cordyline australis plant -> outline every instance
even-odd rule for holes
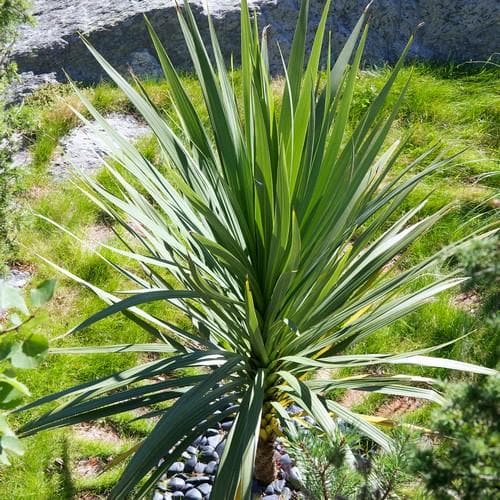
[[[383,108],[408,50],[408,46],[382,89],[351,133],[347,122],[367,31],[365,11],[333,65],[328,53],[326,82],[320,83],[319,65],[330,1],[326,3],[307,62],[305,58],[308,2],[302,1],[278,114],[272,90],[266,43],[243,0],[241,10],[242,105],[240,109],[210,20],[214,64],[210,59],[188,4],[177,13],[203,94],[210,122],[203,123],[152,27],[147,23],[167,80],[175,116],[172,120],[156,109],[139,83],[132,87],[89,45],[91,52],[152,128],[169,172],[167,177],[108,125],[83,94],[79,95],[96,122],[95,134],[108,148],[105,165],[121,188],[118,196],[87,177],[85,192],[136,240],[113,250],[139,264],[140,274],[112,264],[138,287],[123,299],[85,283],[110,305],[72,330],[79,330],[120,311],[162,340],[153,344],[58,350],[64,352],[152,351],[169,355],[117,374],[51,395],[33,403],[30,407],[62,398],[65,403],[22,428],[25,435],[154,404],[147,417],[160,416],[159,422],[134,452],[111,497],[144,496],[194,438],[231,414],[236,419],[227,439],[211,498],[218,499],[250,498],[252,474],[266,482],[275,476],[272,447],[277,431],[276,418],[285,422],[287,405],[297,404],[333,437],[339,432],[335,418],[339,416],[384,448],[391,449],[392,439],[363,417],[324,396],[331,389],[348,388],[443,401],[431,378],[409,375],[367,375],[327,380],[314,380],[319,368],[363,367],[384,364],[441,367],[487,374],[493,370],[425,354],[439,347],[404,353],[349,354],[351,346],[421,306],[437,294],[463,281],[457,277],[441,277],[408,293],[407,285],[456,248],[452,246],[396,275],[389,275],[386,265],[442,217],[446,209],[414,222],[425,201],[400,216],[402,205],[420,180],[451,161],[435,160],[420,170],[419,165],[433,155],[427,152],[401,172],[389,175],[403,146],[399,141],[382,150],[405,90],[387,112]],[[184,329],[139,307],[154,301],[167,301],[191,318],[193,329]]]

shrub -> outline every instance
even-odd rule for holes
[[[10,464],[9,454],[22,454],[23,450],[20,442],[8,425],[6,418],[2,411],[11,410],[20,404],[23,398],[31,393],[25,385],[15,378],[14,368],[34,368],[38,366],[48,347],[46,337],[39,334],[32,334],[20,339],[18,333],[27,322],[34,318],[37,309],[43,306],[52,298],[55,286],[55,280],[46,280],[30,292],[30,299],[31,313],[28,308],[22,290],[15,288],[0,279],[0,421],[0,463],[6,465]]]
[[[443,407],[433,413],[431,428],[444,440],[437,446],[421,448],[416,451],[414,468],[423,478],[427,488],[435,499],[459,499],[467,500],[499,498],[500,492],[500,476],[498,464],[500,463],[500,377],[482,378],[477,384],[461,384],[450,387],[449,402]]]

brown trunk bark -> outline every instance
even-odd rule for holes
[[[259,438],[255,461],[255,478],[260,482],[266,485],[277,479],[277,468],[275,459],[274,440],[264,440]]]

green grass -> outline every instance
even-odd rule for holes
[[[412,84],[392,135],[394,139],[412,134],[404,153],[404,160],[409,161],[427,149],[430,143],[440,141],[447,153],[452,154],[467,148],[453,168],[436,174],[413,194],[407,203],[414,204],[432,190],[428,211],[451,201],[457,206],[439,225],[417,243],[397,264],[403,268],[433,252],[445,243],[465,234],[464,219],[481,211],[483,221],[495,216],[494,210],[482,201],[498,193],[499,176],[480,179],[485,172],[498,171],[498,142],[500,135],[500,82],[498,70],[467,71],[418,65],[404,69],[400,85],[413,72]],[[33,161],[20,180],[21,223],[18,229],[19,252],[11,259],[35,265],[34,283],[54,275],[54,271],[34,254],[45,256],[84,279],[110,290],[128,287],[109,267],[78,241],[62,233],[52,225],[32,215],[32,210],[48,217],[85,239],[90,227],[106,222],[106,218],[69,182],[54,184],[46,171],[61,137],[78,124],[68,106],[81,107],[67,85],[46,87],[30,98],[18,113],[19,124],[30,142]],[[131,422],[131,415],[125,415],[109,422],[122,438],[122,445],[81,441],[68,429],[27,439],[26,457],[17,460],[12,468],[0,472],[0,498],[28,498],[53,499],[71,498],[82,490],[102,494],[116,480],[117,470],[89,479],[75,477],[71,464],[80,459],[95,456],[106,458],[124,450],[147,432],[148,424],[144,421]],[[457,306],[456,297],[460,290],[456,290],[390,328],[385,329],[357,349],[383,352],[445,342],[468,332],[474,332],[468,338],[447,349],[449,356],[494,366],[498,359],[498,333],[494,324],[487,321],[493,312],[492,290],[479,292],[484,305],[473,315]],[[49,356],[39,370],[20,372],[20,377],[31,389],[34,397],[121,370],[140,361],[137,354],[129,353],[120,355]],[[61,277],[56,298],[42,314],[26,328],[26,332],[41,332],[52,338],[60,335],[99,308],[101,304],[92,294],[73,282]],[[87,345],[151,341],[149,336],[123,317],[115,317],[57,343],[63,345]],[[104,83],[84,91],[101,112],[133,112],[123,95],[112,85]],[[359,117],[384,80],[388,70],[365,71],[360,75],[352,116],[353,121]],[[146,82],[146,87],[157,105],[170,115],[168,90],[164,82]],[[182,83],[196,101],[202,120],[207,118],[197,83],[191,76],[185,76]],[[152,161],[159,161],[155,141],[146,138],[140,141],[140,150]],[[386,399],[373,394],[360,405],[359,411],[372,412]],[[162,311],[162,305],[156,305],[157,311],[182,324],[186,320],[172,310]],[[423,424],[428,413],[425,407],[418,410],[414,420]],[[99,179],[108,186],[109,178],[102,172]],[[31,414],[15,418],[19,423],[29,418]],[[234,76],[235,85],[239,85],[240,75],[237,71]],[[54,464],[57,458],[63,458],[63,467]],[[121,265],[128,265],[125,259],[118,259]],[[444,372],[437,370],[434,375],[444,376]]]

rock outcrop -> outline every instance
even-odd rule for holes
[[[13,52],[21,72],[31,71],[36,74],[55,73],[59,79],[63,78],[63,68],[76,80],[95,83],[104,75],[80,40],[79,33],[85,34],[113,65],[125,70],[129,67],[142,74],[158,75],[159,68],[144,25],[143,14],[147,15],[157,30],[175,64],[182,68],[189,68],[189,60],[177,20],[175,2],[171,0],[34,0],[34,14],[38,23],[33,27],[25,27]],[[499,38],[500,3],[496,0],[376,0],[372,7],[372,26],[367,44],[365,60],[369,63],[393,62],[398,56],[410,35],[421,21],[425,25],[419,32],[411,54],[413,58],[425,60],[463,62],[471,59],[484,60],[500,49]],[[259,15],[261,27],[271,25],[271,64],[278,72],[281,64],[276,41],[286,54],[291,43],[300,0],[251,0],[250,4]],[[214,19],[222,47],[226,55],[234,54],[237,61],[239,50],[239,0],[190,0],[204,37],[207,33],[206,4]],[[360,15],[368,0],[334,0],[329,21],[334,51],[339,50]],[[324,0],[311,0],[310,25],[311,37],[318,22]]]

